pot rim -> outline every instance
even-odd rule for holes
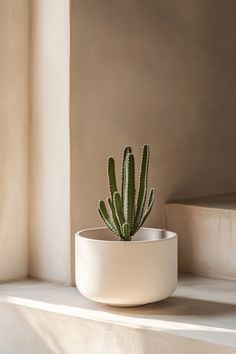
[[[83,229],[76,232],[75,237],[87,240],[87,241],[91,242],[115,244],[120,244],[125,245],[145,243],[156,242],[165,242],[170,241],[176,238],[177,238],[177,233],[164,229],[152,228],[146,227],[142,227],[141,229],[157,231],[165,231],[168,235],[168,237],[159,239],[145,240],[136,240],[126,241],[122,241],[117,238],[117,240],[104,240],[88,238],[88,237],[81,235],[81,233],[98,230],[108,230],[108,228],[106,227],[94,227],[96,228]]]

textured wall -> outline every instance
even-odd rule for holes
[[[28,161],[28,37],[29,23],[28,0],[0,0],[0,7],[0,94],[0,202],[0,281],[24,277],[27,275],[27,185]]]
[[[70,198],[69,178],[70,173],[69,138],[69,29],[69,0],[34,0],[31,4],[32,8],[31,53],[31,129],[30,152],[30,265],[29,271],[31,276],[66,283],[70,282],[70,220],[69,216],[70,208],[69,202]]]
[[[147,225],[163,226],[163,208],[166,201],[210,194],[235,191],[236,174],[235,162],[236,134],[236,71],[235,67],[236,55],[235,22],[236,2],[232,0],[225,1],[223,7],[221,1],[191,0],[159,1],[124,0],[118,1],[112,0],[72,0],[71,97],[72,195],[72,235],[78,228],[91,227],[101,224],[97,211],[97,201],[107,195],[106,161],[109,154],[115,156],[120,164],[121,150],[126,143],[132,146],[139,156],[142,143],[150,143],[151,150],[150,186],[158,187],[157,202]]]
[[[150,143],[151,150],[150,186],[158,187],[157,202],[147,225],[163,226],[163,210],[166,200],[179,199],[209,194],[234,191],[236,174],[234,153],[235,149],[236,73],[235,66],[236,52],[235,39],[236,23],[234,18],[236,3],[232,0],[222,1],[188,0],[165,1],[111,0],[71,0],[71,68],[69,68],[70,43],[69,34],[69,0],[35,0],[30,3],[32,10],[30,99],[31,105],[30,176],[30,275],[65,282],[70,280],[70,227],[69,216],[71,194],[71,216],[72,236],[77,229],[101,224],[97,211],[97,201],[107,195],[106,163],[109,153],[120,161],[122,148],[126,144],[132,145],[139,156],[143,143]],[[0,91],[0,150],[1,158],[0,177],[1,199],[0,204],[1,218],[0,235],[3,241],[2,253],[0,259],[0,279],[24,276],[27,272],[27,185],[28,141],[28,36],[29,32],[28,1],[1,0],[0,5],[0,72],[1,76]],[[71,131],[71,188],[70,192],[69,121],[69,108]],[[71,80],[71,101],[69,106],[69,75]]]

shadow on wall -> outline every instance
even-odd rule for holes
[[[236,112],[236,72],[234,63],[236,59],[235,33],[236,27],[233,14],[236,10],[236,2],[227,0],[223,7],[221,2],[201,1],[202,7],[201,16],[198,20],[200,30],[198,37],[199,48],[196,57],[192,56],[191,66],[197,68],[195,79],[192,83],[192,93],[196,100],[193,108],[195,119],[188,133],[183,140],[185,153],[180,165],[183,171],[178,183],[169,198],[179,199],[235,191],[235,182],[236,173],[234,152],[236,148],[235,130],[236,126],[235,116]]]
[[[98,7],[97,1],[75,0],[72,3],[72,35],[71,58],[72,65],[71,88],[72,194],[71,206],[72,216],[72,234],[79,229],[101,224],[97,210],[97,201],[107,195],[106,164],[108,155],[113,155],[119,162],[123,146],[129,144],[138,156],[143,143],[149,143],[151,148],[150,186],[158,187],[157,201],[147,226],[163,226],[163,217],[164,205],[167,200],[188,198],[203,195],[235,191],[236,173],[234,151],[236,147],[235,131],[236,123],[234,116],[236,109],[236,71],[235,67],[236,51],[234,35],[236,31],[236,23],[234,17],[236,6],[235,1],[226,1],[223,6],[221,1],[210,1],[200,0],[167,2],[163,0],[153,1],[115,1],[101,0]]]

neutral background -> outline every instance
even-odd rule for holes
[[[0,208],[0,280],[25,276],[29,273],[36,277],[69,283],[71,278],[70,262],[74,255],[74,234],[78,229],[102,225],[97,210],[98,200],[108,195],[106,171],[107,157],[112,154],[116,159],[118,172],[123,148],[127,143],[133,147],[135,155],[139,158],[143,143],[149,143],[151,148],[150,187],[157,187],[157,199],[147,226],[164,227],[164,207],[166,201],[218,193],[235,192],[236,170],[235,150],[236,146],[236,41],[235,0],[203,0],[119,0],[50,0],[0,0],[0,6],[0,135],[0,189],[1,193]]]

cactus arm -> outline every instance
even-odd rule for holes
[[[149,215],[152,209],[155,197],[155,190],[152,188],[150,192],[148,203],[148,205],[145,213],[144,214],[143,218],[142,219],[139,226],[136,231],[138,231],[139,227],[140,229],[144,223]]]
[[[134,201],[133,214],[133,218],[130,230],[130,234],[132,237],[135,233],[135,223],[136,207],[136,202],[135,204],[136,196],[136,189],[134,189]]]
[[[130,233],[130,227],[128,223],[124,223],[126,224],[123,224],[122,228],[123,230],[123,234],[124,238],[126,241],[131,240]]]
[[[113,157],[110,157],[108,160],[108,172],[109,186],[112,199],[114,194],[117,190],[116,178],[115,173],[115,162]]]
[[[109,229],[116,235],[118,235],[118,232],[113,221],[109,215],[107,211],[105,203],[101,200],[99,203],[99,209],[98,207],[99,213],[100,215],[103,220]]]
[[[118,219],[120,227],[125,223],[124,212],[123,214],[122,203],[121,198],[119,192],[115,192],[114,194],[113,201],[115,209],[117,219]]]
[[[122,166],[122,178],[121,183],[122,181],[121,191],[122,207],[124,207],[124,198],[125,184],[125,180],[126,164],[126,159],[128,154],[131,153],[132,153],[132,151],[131,147],[127,146],[126,146],[123,153]]]
[[[134,200],[135,180],[135,173],[134,168],[135,170],[134,162],[134,158],[133,154],[128,154],[126,160],[126,167],[125,165],[126,170],[125,175],[125,183],[124,204],[124,216],[127,224],[128,223],[131,227],[133,223],[134,209],[135,202]]]
[[[118,220],[116,214],[115,208],[112,200],[110,199],[112,198],[107,198],[107,200],[111,210],[113,220],[116,227],[118,233],[120,237],[122,237],[122,233],[120,225]]]
[[[140,174],[139,189],[138,197],[137,202],[135,219],[134,224],[134,229],[137,230],[142,219],[146,200],[147,190],[147,182],[148,174],[149,160],[150,152],[149,147],[148,145],[144,145],[143,150],[141,166]]]
[[[111,213],[108,213],[106,205],[104,201],[99,201],[99,213],[106,225],[116,236],[120,237],[120,240],[131,241],[132,237],[145,222],[151,211],[153,206],[155,195],[154,189],[151,189],[148,202],[147,203],[147,207],[145,208],[147,196],[147,184],[149,161],[150,153],[148,145],[144,144],[140,169],[139,184],[139,189],[137,192],[137,203],[136,200],[135,177],[135,164],[134,157],[130,146],[126,146],[123,153],[122,168],[121,193],[118,192],[115,171],[115,163],[114,158],[110,157],[108,160],[108,171],[109,187],[111,196],[107,200]]]

